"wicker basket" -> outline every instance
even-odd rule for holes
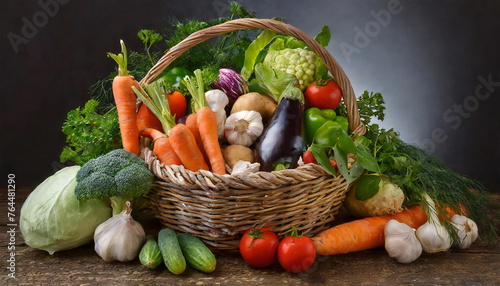
[[[348,185],[343,177],[330,175],[321,166],[313,164],[302,165],[297,168],[279,171],[250,173],[231,175],[218,175],[208,171],[191,172],[182,166],[166,166],[160,162],[149,148],[147,140],[141,140],[141,156],[157,178],[148,197],[149,204],[156,216],[164,226],[180,232],[190,233],[200,238],[213,250],[225,252],[238,252],[238,241],[243,231],[253,227],[271,226],[280,236],[290,230],[292,226],[305,235],[314,235],[328,227],[333,220],[346,194]],[[150,83],[173,61],[190,48],[213,37],[236,30],[259,28],[289,35],[305,42],[323,61],[340,86],[347,109],[350,128],[360,134],[364,134],[364,127],[360,123],[355,95],[348,79],[339,65],[327,51],[312,38],[300,30],[290,25],[275,20],[250,18],[235,20],[201,30],[192,34],[168,51],[150,71],[140,83],[142,85]]]

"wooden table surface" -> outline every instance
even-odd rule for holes
[[[312,267],[307,272],[300,274],[292,274],[285,271],[276,263],[265,269],[254,269],[246,264],[241,257],[217,255],[217,270],[207,275],[188,267],[185,273],[177,276],[172,274],[162,265],[153,270],[146,268],[137,260],[127,263],[106,263],[93,251],[93,243],[68,251],[58,252],[51,256],[47,252],[33,249],[25,245],[18,227],[15,233],[15,279],[8,276],[9,270],[7,265],[10,251],[8,249],[10,238],[8,222],[7,189],[2,187],[0,205],[2,215],[0,219],[0,247],[2,254],[0,285],[251,285],[309,285],[313,284],[342,285],[500,285],[500,245],[489,246],[477,240],[470,249],[464,250],[453,249],[445,253],[429,254],[423,253],[421,257],[411,264],[399,264],[389,257],[384,248],[343,255],[318,257]],[[17,188],[15,198],[16,224],[22,204],[33,188]],[[494,210],[497,230],[500,226],[498,217],[500,196],[495,195],[497,203]]]

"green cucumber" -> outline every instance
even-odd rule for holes
[[[158,244],[153,236],[148,236],[146,243],[143,246],[139,254],[139,259],[142,264],[149,268],[155,268],[160,264],[163,262],[162,254],[161,253]]]
[[[190,234],[185,233],[178,236],[178,240],[183,253],[185,258],[190,265],[194,268],[200,271],[207,273],[214,271],[216,267],[216,259],[214,255],[210,250],[200,239]]]
[[[168,269],[174,274],[179,274],[183,273],[186,268],[186,261],[183,255],[176,233],[170,229],[166,228],[159,231],[158,237],[158,242],[162,256],[163,256],[163,260]]]

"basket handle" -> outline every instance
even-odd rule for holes
[[[245,29],[260,29],[269,30],[291,36],[306,43],[323,61],[341,89],[347,112],[350,130],[363,136],[366,130],[365,126],[361,124],[355,95],[349,80],[340,66],[327,50],[311,37],[301,30],[295,27],[277,20],[267,19],[243,18],[230,21],[200,30],[190,35],[175,46],[168,50],[151,70],[147,74],[141,81],[139,85],[149,84],[171,63],[181,55],[192,47],[214,37],[229,32]]]

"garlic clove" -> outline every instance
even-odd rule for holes
[[[117,261],[125,262],[130,261],[136,258],[145,239],[145,232],[141,225],[132,218],[131,211],[130,202],[125,202],[125,209],[120,213],[115,215],[97,227],[94,234],[95,247],[94,248],[97,254],[106,262]]]
[[[472,220],[466,217],[461,215],[456,214],[452,217],[451,221],[457,232],[460,241],[457,246],[461,249],[465,249],[470,247],[473,242],[477,239],[478,235],[478,228],[476,223]]]
[[[395,220],[390,220],[386,225],[384,230],[385,244],[385,248],[388,253],[390,257],[394,258],[397,262],[402,263],[410,263],[414,261],[421,255],[422,251],[422,246],[418,240],[415,234],[416,230],[403,223],[401,223]]]

